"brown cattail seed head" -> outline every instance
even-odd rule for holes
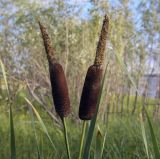
[[[104,55],[106,44],[108,33],[109,21],[109,17],[108,19],[107,15],[105,15],[105,18],[104,18],[102,27],[100,36],[99,41],[97,46],[96,55],[94,63],[94,65],[101,65],[103,64],[104,56]]]
[[[96,111],[96,107],[98,99],[98,97],[100,89],[102,74],[102,68],[94,65],[93,65],[91,66],[90,66],[87,72],[87,73],[84,84],[81,98],[79,110],[79,118],[83,120],[90,120],[94,115]]]
[[[52,46],[51,47],[51,42],[46,30],[46,28],[39,22],[40,29],[41,31],[44,44],[48,60],[49,64],[50,79],[52,88],[52,94],[55,107],[56,111],[61,118],[68,116],[68,115],[70,112],[70,103],[68,89],[66,80],[64,72],[62,66],[58,63],[57,63],[55,58],[54,55],[54,50]]]
[[[104,58],[104,54],[106,45],[107,36],[108,32],[109,20],[107,16],[105,16],[103,23],[99,40],[96,52],[96,56],[95,58],[94,65],[90,66],[87,73],[85,80],[81,97],[80,105],[79,110],[79,115],[80,119],[84,120],[88,120],[92,119],[96,112],[96,108],[100,91],[101,81],[103,70],[102,66]]]
[[[55,107],[56,111],[62,119],[62,117],[67,117],[70,112],[70,103],[68,89],[66,80],[64,72],[62,67],[59,63],[49,64],[50,76],[50,77],[52,88],[52,93]]]

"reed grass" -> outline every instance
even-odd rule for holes
[[[30,101],[25,97],[25,99],[29,106],[31,107],[35,114],[42,128],[50,142],[54,150],[56,151],[56,148],[51,138],[45,125],[41,117],[36,109]]]
[[[0,57],[0,65],[2,70],[2,74],[5,82],[5,84],[7,91],[8,98],[9,112],[10,128],[10,143],[11,155],[11,159],[16,159],[16,148],[15,137],[14,124],[12,112],[11,100],[10,95],[9,88],[8,84],[7,79],[5,68],[5,67]]]
[[[147,109],[144,110],[147,118],[147,120],[149,127],[151,138],[152,143],[154,152],[155,159],[159,159],[160,157],[160,152],[158,144],[157,139],[155,135],[154,129],[153,128],[152,123],[149,116],[147,111],[145,110]]]

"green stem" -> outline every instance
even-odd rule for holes
[[[65,118],[62,118],[62,121],[64,129],[64,134],[66,147],[67,151],[68,159],[71,159],[70,152],[69,143],[68,139],[67,128]]]
[[[82,151],[83,147],[85,134],[86,130],[87,121],[84,120],[83,124],[82,133],[80,145],[79,151],[79,155],[78,159],[81,159],[82,155]]]

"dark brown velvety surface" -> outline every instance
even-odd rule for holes
[[[62,117],[66,117],[70,112],[70,103],[68,89],[66,80],[64,72],[62,67],[59,63],[55,63],[53,64],[49,64],[50,74],[50,78],[52,87],[52,91],[53,99],[56,111],[59,115],[62,119]]]
[[[89,120],[94,116],[96,109],[96,105],[98,100],[98,96],[99,94],[101,81],[102,75],[102,68],[98,66],[93,65],[91,66],[90,66],[87,72],[87,73],[84,84],[81,98],[79,110],[79,115],[80,119],[85,120]]]

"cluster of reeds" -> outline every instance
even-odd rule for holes
[[[103,72],[103,67],[104,55],[106,44],[107,37],[108,33],[108,29],[109,21],[107,16],[105,16],[103,23],[101,32],[96,52],[96,56],[95,59],[94,64],[89,67],[86,76],[84,84],[80,102],[79,113],[79,118],[84,121],[84,125],[82,135],[81,144],[80,142],[79,159],[80,159],[82,155],[82,151],[84,139],[84,135],[86,127],[86,125],[85,121],[87,120],[91,120],[95,114],[96,112],[96,108],[100,91],[101,83]],[[64,128],[64,132],[67,151],[68,157],[69,159],[71,158],[67,133],[65,121],[65,117],[67,117],[71,111],[70,104],[69,94],[67,84],[66,78],[62,67],[58,62],[55,57],[55,52],[51,44],[51,41],[45,28],[39,20],[39,25],[41,32],[47,57],[49,65],[50,80],[51,82],[52,89],[52,93],[55,109],[62,121]]]
[[[103,62],[107,36],[108,30],[108,26],[109,22],[107,17],[105,16],[99,41],[97,48],[95,60],[93,65],[89,67],[85,80],[82,93],[79,110],[79,118],[84,120],[82,135],[81,139],[80,148],[78,159],[89,159],[89,152],[93,134],[95,124],[99,105],[99,103],[104,81],[103,70]],[[48,60],[51,83],[52,89],[53,98],[56,111],[62,120],[64,128],[64,132],[67,151],[68,157],[69,159],[71,158],[67,133],[65,119],[71,111],[70,107],[70,103],[68,90],[67,83],[63,69],[61,65],[57,61],[55,57],[54,51],[49,37],[44,26],[39,22],[39,25],[41,30],[45,48]],[[153,126],[148,113],[144,107],[144,112],[145,112],[148,124],[153,150],[153,156],[149,147],[145,129],[145,124],[141,114],[141,120],[142,137],[143,137],[146,154],[148,159],[151,158],[160,159],[160,152],[159,147]],[[7,78],[4,65],[0,57],[0,66],[5,83],[8,95],[8,100],[10,108],[9,114],[10,122],[10,137],[11,155],[11,159],[16,159],[16,152],[15,135],[13,118],[11,105],[12,101],[10,97],[10,90],[8,85]],[[96,146],[95,159],[101,159],[103,154],[104,142],[103,145],[101,139],[102,137],[100,131],[98,131],[97,135]],[[25,99],[33,110],[42,126],[45,133],[52,144],[53,148],[56,148],[52,141],[42,120],[38,113],[30,101],[26,97]],[[86,138],[84,137],[85,135],[86,120],[91,120],[90,126],[88,129]],[[40,159],[40,156],[38,144],[37,143],[38,158]],[[34,125],[34,117],[33,119],[33,124],[35,136],[36,139],[36,131]],[[83,144],[85,140],[85,146]],[[106,69],[104,74],[105,76]],[[104,139],[105,142],[105,136]]]

